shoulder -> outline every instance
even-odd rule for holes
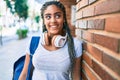
[[[73,37],[73,41],[75,46],[80,45],[78,44],[82,45],[83,41],[75,37]]]
[[[75,51],[76,51],[76,58],[81,56],[82,54],[82,53],[83,45],[82,47],[83,41],[77,38],[73,38]]]

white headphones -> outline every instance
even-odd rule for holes
[[[53,41],[51,43],[56,47],[63,47],[65,45],[67,38],[67,32],[65,36],[57,35],[53,36],[51,41]],[[41,37],[41,41],[42,45],[46,45],[50,43],[48,43],[49,41],[48,40],[48,36],[47,32],[44,32]]]

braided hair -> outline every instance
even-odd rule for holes
[[[63,27],[64,31],[65,30],[68,35],[67,39],[68,41],[68,50],[70,58],[71,66],[70,65],[70,70],[71,76],[70,74],[72,80],[73,78],[72,74],[73,76],[73,68],[75,61],[75,52],[73,39],[71,34],[70,31],[67,21],[66,15],[66,11],[64,5],[58,1],[48,1],[50,2],[46,2],[45,5],[44,3],[41,9],[41,17],[43,20],[44,16],[44,12],[47,7],[51,5],[54,5],[61,9],[61,10],[63,13],[64,20]],[[44,24],[44,20],[43,23],[43,32],[46,31],[47,31],[46,26]]]

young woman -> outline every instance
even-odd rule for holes
[[[49,1],[51,2],[47,2],[42,6],[41,10],[41,14],[43,21],[43,32],[40,37],[40,41],[38,47],[35,52],[33,56],[33,60],[32,60],[34,68],[35,68],[33,73],[32,80],[70,80],[71,77],[74,80],[80,80],[80,61],[82,53],[82,41],[79,40],[71,36],[70,30],[68,25],[67,23],[65,7],[64,8],[63,4],[57,1]],[[26,76],[29,62],[30,58],[29,59],[30,52],[28,48],[27,50],[26,59],[24,67],[22,72],[19,78],[19,80],[26,80]]]

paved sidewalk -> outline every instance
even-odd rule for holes
[[[11,41],[6,44],[2,46],[0,46],[0,80],[12,80],[13,72],[13,63],[21,56],[25,54],[26,46],[27,46],[31,36],[28,37],[24,39],[19,40],[15,40]]]

